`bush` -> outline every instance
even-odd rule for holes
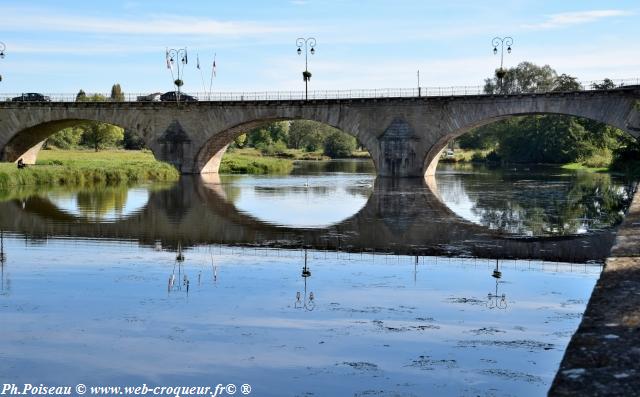
[[[324,148],[324,154],[332,158],[343,158],[350,157],[352,152],[356,149],[356,139],[349,135],[339,131],[333,132],[326,138]]]

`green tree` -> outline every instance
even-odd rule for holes
[[[81,102],[86,101],[86,99],[87,97],[85,92],[81,89],[80,89],[76,96],[76,102]]]
[[[122,128],[109,124],[98,122],[87,122],[82,125],[83,133],[81,143],[85,146],[93,148],[96,152],[105,148],[114,146],[120,143],[124,138],[124,131]]]
[[[140,150],[146,148],[146,144],[143,138],[136,132],[132,130],[128,129],[124,129],[123,139],[122,143],[125,150]]]
[[[324,145],[324,154],[332,158],[343,158],[351,156],[352,152],[356,149],[356,139],[349,135],[340,131],[333,131],[326,139]]]
[[[239,148],[243,148],[245,145],[247,141],[247,134],[245,133],[246,134],[242,134],[235,138],[234,141],[235,146]]]
[[[563,73],[563,74],[557,76],[554,82],[553,91],[565,92],[570,91],[579,91],[583,89],[581,85],[578,81],[577,78]]]
[[[120,84],[117,83],[113,85],[111,89],[110,100],[113,101],[119,102],[123,102],[125,99],[124,93],[122,91]]]
[[[56,147],[62,149],[71,149],[79,145],[82,137],[83,132],[83,128],[73,127],[68,127],[50,136],[46,141],[44,146],[45,148]]]
[[[596,90],[607,90],[611,89],[616,88],[616,84],[610,79],[609,78],[605,78],[602,82],[603,83],[594,83],[592,84],[592,88]]]
[[[548,64],[541,67],[530,62],[522,62],[514,68],[507,69],[504,76],[501,80],[496,77],[485,79],[484,91],[489,94],[502,94],[523,93],[543,91],[550,91],[553,87],[557,77],[557,73]]]

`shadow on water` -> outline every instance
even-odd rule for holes
[[[351,187],[355,196],[362,198],[371,193],[363,207],[353,215],[326,226],[310,228],[278,225],[238,209],[234,202],[234,187],[218,176],[213,174],[202,177],[184,177],[175,185],[150,191],[145,205],[139,204],[135,210],[102,222],[94,214],[74,214],[61,208],[47,194],[24,194],[0,203],[0,228],[24,235],[33,240],[61,237],[122,239],[137,241],[143,245],[156,246],[159,241],[164,248],[176,249],[179,244],[186,248],[202,244],[217,244],[293,248],[307,247],[319,250],[336,250],[354,252],[382,252],[410,255],[468,256],[492,258],[538,259],[573,262],[604,259],[613,241],[613,230],[607,229],[585,234],[545,237],[522,237],[471,222],[452,211],[442,200],[435,179],[417,179],[395,180],[380,178],[370,183],[365,180],[360,187]],[[304,178],[300,178],[302,185],[284,188],[295,194],[318,188],[304,185]]]

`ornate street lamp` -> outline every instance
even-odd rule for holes
[[[492,41],[494,55],[497,55],[498,51],[498,47],[500,47],[500,53],[501,57],[500,68],[496,72],[496,76],[500,80],[500,84],[502,87],[502,78],[506,75],[506,71],[503,69],[504,49],[506,44],[507,48],[508,55],[512,52],[513,39],[510,37],[505,37],[503,38],[499,37],[495,37]]]
[[[2,42],[0,42],[0,59],[4,59],[5,55],[5,51],[6,47],[4,43]],[[2,81],[2,77],[0,74],[0,81]]]
[[[308,38],[299,38],[296,40],[297,50],[298,55],[302,55],[302,48],[304,45],[305,61],[305,70],[303,73],[303,79],[305,83],[305,100],[309,99],[308,98],[308,82],[312,75],[308,70],[308,53],[314,55],[315,51],[316,39],[312,37]]]
[[[176,101],[179,102],[181,85],[183,85],[182,75],[184,71],[184,68],[188,63],[187,47],[183,48],[177,49],[166,49],[166,60],[167,68],[171,70],[172,79],[174,84],[177,88]],[[174,75],[173,68],[175,64],[177,75]]]
[[[487,295],[488,300],[487,305],[489,309],[499,308],[497,309],[506,309],[507,307],[506,295],[503,293],[499,296],[498,290],[499,280],[503,274],[499,269],[499,262],[496,258],[496,266],[491,276],[495,279],[495,294],[491,292]]]
[[[311,273],[307,265],[307,251],[305,248],[305,257],[304,266],[301,275],[304,280],[304,297],[299,290],[296,294],[296,301],[294,305],[295,308],[298,309],[302,308],[308,311],[312,311],[315,307],[315,298],[313,292],[309,292],[309,294],[307,297],[307,278],[311,276]]]

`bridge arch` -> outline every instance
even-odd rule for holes
[[[274,122],[287,121],[305,120],[317,122],[334,128],[355,137],[359,144],[369,151],[376,170],[380,170],[377,163],[378,155],[378,142],[373,135],[360,133],[360,129],[345,128],[343,124],[330,122],[321,118],[291,117],[267,117],[253,120],[245,121],[235,125],[229,126],[225,129],[211,136],[202,146],[198,151],[194,161],[194,171],[201,174],[218,173],[219,168],[223,157],[228,147],[233,141],[237,137],[254,129]]]
[[[35,164],[39,151],[49,137],[66,128],[74,127],[87,122],[98,122],[113,125],[125,129],[131,129],[120,120],[84,118],[79,117],[77,118],[65,118],[46,121],[31,125],[25,128],[17,130],[5,144],[1,146],[0,159],[2,161],[14,162],[21,158],[27,164]]]
[[[477,128],[514,117],[541,115],[553,115],[572,116],[591,120],[609,125],[619,129],[637,139],[640,134],[640,100],[636,100],[631,96],[622,95],[600,96],[586,102],[574,100],[570,101],[571,95],[559,95],[552,97],[534,94],[514,102],[512,96],[505,96],[494,101],[480,105],[472,102],[458,104],[449,112],[455,114],[455,119],[447,124],[448,129],[444,128],[440,130],[430,149],[426,153],[423,163],[423,174],[427,176],[434,175],[441,155],[451,141]]]

